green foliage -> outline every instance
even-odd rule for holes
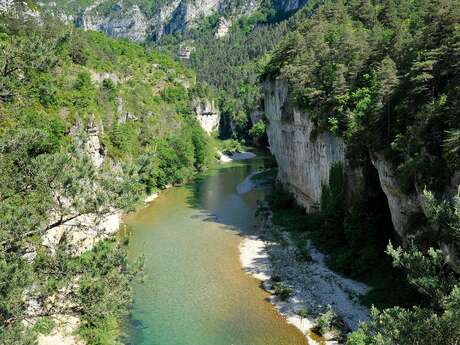
[[[250,129],[249,134],[251,136],[255,139],[261,139],[266,133],[266,127],[264,122],[262,121],[260,121],[255,124],[254,124],[252,128]]]
[[[39,319],[33,327],[34,331],[46,335],[50,333],[53,329],[55,325],[54,321],[48,317],[44,317],[40,319]]]
[[[207,84],[213,89],[212,93],[216,95],[222,118],[220,129],[220,138],[225,139],[233,137],[239,140],[251,141],[254,136],[248,133],[251,129],[250,115],[252,111],[260,108],[262,100],[262,90],[256,75],[258,60],[278,43],[288,30],[288,22],[274,23],[270,18],[270,4],[249,16],[242,16],[232,25],[228,34],[224,38],[216,39],[214,35],[219,18],[218,14],[204,18],[193,28],[189,31],[172,36],[166,35],[156,44],[175,55],[184,41],[196,48],[191,56],[190,65],[197,73],[199,81]]]
[[[424,246],[412,244],[405,249],[395,248],[390,244],[387,250],[388,254],[392,257],[394,266],[402,268],[406,272],[409,283],[416,287],[418,291],[427,297],[428,301],[427,306],[415,306],[409,309],[394,307],[380,311],[376,309],[372,309],[372,319],[369,325],[362,324],[358,331],[349,336],[348,344],[383,344],[387,345],[400,344],[418,344],[423,343],[456,344],[460,338],[459,328],[460,320],[459,306],[460,298],[458,275],[449,269],[450,259],[443,251],[430,247],[426,249],[418,249]],[[458,231],[460,224],[460,215],[458,211],[458,200],[437,202],[431,193],[426,192],[425,196],[428,200],[426,205],[432,226],[437,227],[444,235],[442,240],[446,240],[458,249]]]
[[[460,165],[460,130],[455,130],[451,131],[448,131],[446,139],[444,141],[443,146],[444,152],[444,156],[449,165],[449,168],[453,170]]]
[[[460,9],[458,1],[423,0],[414,2],[410,0],[396,1],[374,1],[311,1],[304,11],[305,15],[298,20],[296,30],[288,35],[269,56],[262,71],[262,78],[283,78],[289,82],[291,98],[315,121],[318,131],[331,131],[346,138],[351,157],[363,159],[369,151],[384,151],[387,158],[395,164],[401,180],[411,189],[415,180],[439,192],[458,168],[458,145],[459,91],[458,65],[451,62],[458,60]]]
[[[329,309],[318,317],[316,321],[317,323],[317,328],[320,334],[324,335],[330,331],[332,327],[332,322],[333,320],[336,316],[333,310]]]
[[[276,282],[273,286],[274,290],[274,294],[280,297],[281,300],[286,300],[292,295],[293,291],[293,289],[287,286],[281,282]]]
[[[232,139],[228,139],[226,140],[225,140],[220,143],[220,147],[223,153],[230,154],[236,153],[243,152],[243,146],[236,140]]]
[[[48,333],[53,326],[51,320],[37,315],[27,315],[27,301],[32,297],[42,302],[70,286],[72,293],[65,296],[71,307],[59,306],[58,314],[78,314],[81,320],[79,334],[90,344],[117,344],[121,321],[126,315],[131,298],[130,282],[140,271],[141,263],[128,263],[125,249],[111,240],[100,242],[91,250],[78,257],[68,239],[75,228],[66,225],[65,233],[52,252],[43,242],[43,235],[82,217],[93,217],[96,224],[117,210],[131,211],[143,195],[171,183],[181,183],[207,167],[213,154],[208,139],[191,112],[193,93],[184,87],[185,82],[193,86],[194,77],[191,72],[165,55],[129,42],[110,39],[99,33],[74,30],[50,22],[37,27],[13,19],[0,23],[0,277],[0,344],[32,345],[36,343],[37,333]],[[88,154],[96,149],[106,158],[103,165],[95,166]],[[34,328],[25,327],[23,321],[27,316],[39,320]],[[102,147],[95,145],[96,136]]]
[[[310,213],[306,213],[304,208],[298,206],[291,195],[279,187],[267,198],[273,210],[273,222],[289,231],[292,239],[304,259],[309,260],[309,253],[310,241],[328,254],[327,264],[333,269],[346,275],[365,282],[373,287],[368,294],[362,298],[362,302],[370,306],[374,304],[380,307],[392,306],[396,304],[407,305],[420,302],[420,298],[414,289],[410,288],[399,270],[391,268],[391,261],[386,257],[384,252],[389,239],[393,238],[391,221],[386,198],[382,191],[376,192],[375,187],[378,183],[378,176],[373,176],[374,170],[364,170],[364,174],[370,177],[369,185],[363,193],[363,199],[358,201],[350,209],[345,209],[345,194],[343,169],[341,164],[336,164],[331,169],[329,185],[323,187],[321,202],[318,208],[312,207]]]

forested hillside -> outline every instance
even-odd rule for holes
[[[174,54],[183,47],[190,46],[193,50],[191,54],[190,67],[196,70],[199,80],[210,85],[219,102],[219,106],[223,116],[221,126],[221,134],[223,138],[234,136],[239,139],[250,140],[249,130],[253,127],[250,118],[251,112],[260,109],[261,99],[261,93],[257,75],[257,62],[265,53],[274,48],[275,44],[288,32],[288,22],[276,23],[267,23],[267,13],[260,12],[248,17],[243,17],[233,24],[226,36],[220,39],[215,39],[215,29],[220,17],[216,15],[204,19],[196,28],[180,35],[164,37],[160,44],[163,49],[167,49]]]
[[[406,200],[422,204],[415,213],[406,215],[408,221],[403,228],[398,224],[393,224],[399,235],[387,249],[394,265],[405,270],[408,282],[424,296],[411,308],[393,307],[382,311],[374,310],[372,322],[349,337],[347,344],[457,344],[460,338],[458,327],[460,321],[458,283],[459,226],[460,222],[458,179],[460,168],[459,56],[460,52],[460,2],[454,1],[426,0],[422,1],[353,1],[311,1],[304,11],[306,16],[269,56],[260,77],[267,83],[266,101],[276,104],[277,80],[288,81],[289,104],[281,104],[281,126],[312,121],[314,129],[309,140],[314,141],[332,137],[345,148],[345,161],[350,169],[362,169],[367,185],[371,182],[371,172],[378,170],[377,184],[381,185],[388,197],[377,203],[376,190],[366,190],[373,193],[360,196],[360,202],[351,205],[346,198],[354,192],[345,188],[349,183],[340,163],[331,167],[328,186],[323,188],[318,213],[293,226],[299,232],[313,232],[332,253],[331,263],[343,271],[356,275],[374,265],[382,247],[382,232],[374,232],[384,225],[388,204],[409,195]],[[391,210],[393,221],[397,218],[396,212],[407,206],[403,203]],[[373,223],[380,216],[381,222]],[[289,108],[300,109],[300,113]]]
[[[441,188],[459,167],[459,72],[458,68],[459,50],[459,4],[455,1],[397,1],[379,1],[374,4],[370,1],[330,1],[319,7],[312,2],[309,10],[311,18],[305,21],[272,53],[263,75],[269,78],[280,77],[289,81],[293,98],[298,106],[303,108],[312,116],[320,131],[330,131],[347,139],[357,156],[368,150],[382,151],[396,163],[401,176],[410,183],[415,177],[419,183],[426,183],[428,188]]]
[[[126,314],[131,295],[129,282],[139,272],[140,264],[128,265],[123,244],[110,239],[103,226],[119,211],[132,209],[141,198],[167,185],[185,181],[206,167],[212,155],[208,140],[192,113],[192,100],[195,82],[194,74],[167,56],[132,43],[111,39],[100,33],[83,31],[68,27],[42,16],[38,25],[35,18],[12,19],[4,12],[0,18],[0,293],[0,344],[35,344],[39,334],[46,334],[58,327],[59,315],[66,323],[71,316],[79,319],[79,335],[90,344],[113,344],[118,342],[120,319]]]
[[[197,74],[199,80],[211,86],[219,102],[219,106],[222,113],[221,136],[225,138],[232,136],[249,143],[263,134],[263,128],[251,130],[253,126],[250,116],[254,111],[262,111],[262,97],[261,86],[258,79],[259,60],[263,58],[265,54],[272,50],[289,31],[293,29],[298,18],[291,17],[298,8],[288,12],[283,10],[284,6],[272,1],[264,1],[256,12],[236,18],[228,18],[228,31],[221,37],[216,37],[219,24],[228,15],[217,13],[202,19],[190,30],[172,35],[165,36],[155,44],[175,55],[182,50],[189,48],[191,52],[189,61],[184,60]]]

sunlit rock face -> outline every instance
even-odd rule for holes
[[[231,21],[226,19],[223,17],[221,17],[219,21],[215,32],[215,36],[217,39],[222,38],[226,36],[231,26]]]
[[[268,121],[267,133],[271,151],[274,155],[279,165],[279,179],[294,194],[298,201],[308,209],[321,201],[322,186],[328,185],[331,167],[340,161],[345,169],[345,182],[348,190],[354,193],[361,188],[363,177],[359,168],[350,169],[350,163],[346,158],[346,146],[343,140],[327,132],[317,133],[314,124],[306,113],[295,108],[288,99],[288,88],[287,83],[281,80],[264,82],[265,100],[265,115]],[[393,167],[381,155],[371,154],[371,161],[377,171],[381,187],[387,198],[393,224],[396,232],[403,238],[409,225],[411,215],[423,212],[418,194],[407,195],[403,191],[394,175]]]
[[[267,133],[270,149],[278,163],[278,178],[305,208],[309,210],[314,206],[319,204],[323,186],[328,185],[331,168],[338,162],[343,163],[347,205],[351,205],[358,195],[364,192],[363,183],[366,178],[361,168],[354,166],[346,157],[347,148],[343,139],[326,132],[318,133],[307,112],[297,109],[288,98],[288,86],[285,81],[279,79],[264,81],[264,92],[265,116],[268,122],[267,127]],[[404,188],[399,181],[393,164],[382,155],[375,152],[370,152],[370,164],[377,172],[379,186],[386,197],[394,230],[399,236],[404,244],[408,243],[414,218],[430,216],[423,194],[424,187],[415,184],[410,192]],[[445,243],[440,243],[441,248],[449,257],[451,265],[456,271],[460,273],[460,259],[452,246]],[[450,184],[445,187],[444,194],[451,197],[459,193],[460,171],[453,174]]]
[[[168,0],[161,4],[155,1],[144,3],[133,4],[133,2],[124,0],[93,0],[88,3],[70,2],[63,4],[50,0],[41,0],[37,4],[45,11],[67,23],[73,23],[86,30],[100,31],[112,36],[140,42],[147,40],[157,40],[166,34],[172,34],[188,30],[193,27],[202,19],[211,15],[219,14],[221,18],[214,29],[216,39],[225,37],[232,23],[242,16],[249,16],[261,7],[262,0],[243,0],[236,2],[229,0]],[[291,14],[306,4],[308,0],[275,0],[272,7],[278,12]],[[13,0],[0,0],[0,13],[12,7]]]
[[[100,0],[93,1],[86,5],[70,2],[63,6],[57,6],[54,1],[43,0],[38,4],[46,11],[68,23],[73,22],[78,26],[86,30],[100,31],[112,36],[140,42],[149,39],[157,40],[166,34],[172,34],[190,29],[201,19],[216,13],[221,14],[221,20],[215,29],[216,38],[224,37],[228,31],[231,22],[242,15],[250,15],[259,8],[261,0],[243,0],[235,3],[230,0],[169,0],[160,5],[154,2],[142,5],[126,1]],[[8,8],[11,0],[0,0],[0,11],[4,8]]]
[[[101,31],[106,33],[111,36],[125,38],[135,41],[142,41],[147,38],[149,25],[149,20],[136,4],[126,8],[121,5],[116,6],[112,6],[111,11],[105,14],[99,14],[96,10],[100,2],[97,2],[86,8],[77,20],[77,25],[85,30]]]
[[[278,163],[279,170],[278,174],[279,179],[295,196],[299,203],[309,209],[320,202],[322,186],[328,184],[331,166],[339,162],[345,163],[345,145],[343,140],[328,133],[323,133],[316,135],[314,125],[307,114],[293,107],[288,100],[288,92],[287,83],[281,80],[264,82],[265,98],[265,115],[268,121],[267,132],[270,148]]]
[[[218,129],[219,121],[220,119],[219,112],[213,101],[206,99],[195,99],[194,102],[194,109],[196,117],[200,125],[206,133],[210,134],[214,131]]]

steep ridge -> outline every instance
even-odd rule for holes
[[[288,82],[279,79],[272,81],[267,79],[264,84],[265,103],[265,114],[267,121],[267,132],[270,150],[275,157],[279,166],[278,178],[295,197],[299,203],[309,210],[316,210],[320,205],[323,188],[329,184],[330,172],[332,167],[337,163],[342,163],[344,167],[345,182],[349,196],[348,200],[350,208],[354,200],[361,193],[365,178],[359,168],[347,158],[347,146],[343,139],[330,133],[319,133],[307,112],[301,110],[288,99]],[[408,193],[397,178],[393,165],[379,153],[371,151],[370,160],[377,171],[381,187],[387,199],[394,229],[403,242],[407,242],[413,217],[421,215],[428,217],[424,207],[423,187],[419,186],[412,192]],[[445,191],[453,197],[458,191],[459,181],[458,174],[454,174]],[[450,255],[453,267],[459,270],[458,260],[445,244],[443,249]]]
[[[458,20],[458,7],[455,2],[447,4],[450,19],[446,22],[440,19],[440,11],[433,13],[431,1],[419,5],[400,3],[399,13],[393,12],[388,19],[382,19],[370,4],[366,16],[357,15],[355,4],[342,3],[321,5],[314,14],[299,24],[298,29],[273,52],[265,68],[265,113],[268,123],[268,135],[271,148],[280,165],[279,177],[307,208],[320,201],[322,187],[328,184],[329,171],[336,162],[341,162],[349,192],[359,189],[359,169],[371,166],[378,172],[379,186],[386,196],[394,229],[404,244],[410,238],[428,228],[426,222],[430,215],[425,204],[424,189],[432,190],[439,198],[453,199],[458,192],[459,183],[458,144],[458,114],[457,103],[458,79],[455,75],[456,68],[447,63],[456,53],[455,24]],[[420,22],[412,28],[414,38],[407,40],[394,36],[400,42],[390,54],[386,49],[393,46],[378,34],[380,24],[391,32],[393,27],[406,28],[405,20],[409,17]],[[451,34],[438,39],[432,25],[438,25]],[[421,31],[433,39],[428,42],[415,35]],[[433,64],[429,73],[420,68],[429,63]],[[428,62],[427,57],[435,52],[439,55]],[[407,54],[406,46],[413,47],[414,52]],[[429,107],[440,100],[439,107]],[[385,51],[381,57],[375,52]]]
[[[104,32],[109,35],[115,37],[127,38],[131,40],[142,41],[149,39],[159,40],[164,34],[172,34],[190,29],[200,18],[216,13],[223,15],[236,16],[243,14],[248,15],[259,7],[260,2],[253,0],[243,1],[236,5],[227,0],[202,0],[198,1],[184,0],[162,1],[163,2],[148,1],[137,3],[130,1],[115,2],[111,0],[97,0],[89,3],[79,2],[72,4],[61,3],[53,1],[44,1],[39,4],[47,11],[68,22],[73,22],[85,30],[95,30]]]

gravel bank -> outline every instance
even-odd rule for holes
[[[370,289],[366,285],[341,276],[328,268],[325,263],[326,256],[311,245],[310,252],[311,260],[305,260],[286,232],[272,224],[270,211],[266,211],[259,215],[256,227],[256,234],[245,238],[240,245],[240,259],[243,267],[247,273],[261,280],[265,289],[272,293],[270,301],[289,322],[306,334],[311,345],[317,344],[317,339],[313,339],[312,330],[316,325],[315,318],[331,308],[343,323],[345,327],[353,330],[357,328],[360,321],[369,321],[369,310],[358,302],[358,296],[364,294]],[[293,289],[292,295],[285,301],[274,295],[272,276]],[[326,344],[340,344],[333,333],[326,335]],[[299,312],[306,315],[306,317],[299,316]]]

